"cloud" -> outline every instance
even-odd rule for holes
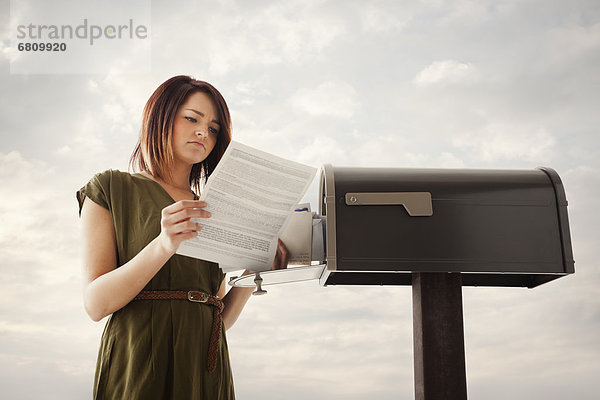
[[[236,94],[239,99],[238,101],[244,106],[249,106],[254,105],[257,97],[267,97],[272,95],[271,91],[268,89],[267,85],[264,81],[264,79],[260,80],[241,82],[238,83],[235,88]]]
[[[389,4],[386,4],[387,7],[380,5],[374,5],[370,3],[362,3],[357,13],[358,13],[363,30],[367,32],[371,32],[380,33],[398,30],[404,28],[409,22],[412,15],[404,10],[389,9]]]
[[[432,167],[447,168],[464,168],[465,164],[463,160],[454,154],[446,151],[441,153],[436,160],[433,161],[431,165]]]
[[[584,58],[597,59],[600,48],[600,23],[596,23],[588,26],[582,25],[571,25],[552,28],[546,33],[547,39],[546,46],[549,58],[551,62],[559,64],[570,63],[579,58]]]
[[[399,135],[387,134],[373,135],[369,132],[355,131],[353,137],[355,145],[350,147],[350,159],[353,166],[374,167],[414,167],[423,166],[428,158],[422,153],[412,152],[407,149],[407,140]]]
[[[76,216],[77,212],[74,194],[67,180],[60,181],[57,169],[40,160],[27,160],[19,152],[13,151],[6,154],[0,152],[0,198],[2,202],[0,209],[0,218],[2,222],[0,233],[0,246],[4,260],[12,260],[12,267],[30,264],[27,268],[22,270],[17,268],[11,272],[24,276],[33,277],[46,283],[65,280],[76,276],[77,270],[73,271],[68,263],[63,262],[62,257],[68,257],[72,259],[77,252],[73,247],[77,236]],[[4,275],[4,280],[14,275]],[[9,264],[2,265],[7,268]]]
[[[169,31],[167,44],[160,35],[152,42],[166,51],[160,56],[179,60],[178,67],[191,71],[198,70],[205,74],[220,76],[254,66],[273,66],[285,63],[293,64],[302,64],[319,59],[325,49],[344,34],[346,29],[342,21],[335,12],[324,12],[318,3],[295,1],[283,3],[272,3],[262,7],[253,7],[243,8],[247,5],[228,2],[211,4],[210,19],[192,3],[184,2],[191,11],[187,13],[172,13],[170,9],[161,10],[160,5],[153,8],[153,12],[170,15],[153,24],[153,32],[159,32],[172,26],[187,26],[184,30]],[[190,48],[189,37],[202,38]],[[179,56],[186,53],[184,59]]]
[[[600,213],[596,212],[597,200],[600,195],[600,166],[579,165],[560,173],[563,182],[569,204],[569,216],[573,245],[574,257],[576,261],[576,270],[581,266],[584,270],[595,269],[600,273],[600,264],[597,260],[598,244],[600,237]]]
[[[321,288],[316,281],[271,287],[267,297],[251,299],[238,325],[228,332],[228,340],[232,345],[232,362],[236,370],[254,369],[252,377],[239,375],[236,385],[239,397],[251,397],[256,388],[264,388],[270,398],[304,399],[311,397],[334,399],[367,399],[378,393],[385,397],[392,393],[408,396],[412,394],[411,324],[410,291],[405,288],[352,288],[340,286]],[[286,383],[275,388],[268,384],[274,381]],[[305,301],[292,301],[303,297]],[[301,370],[301,379],[296,378]]]
[[[327,81],[312,89],[300,89],[290,97],[290,102],[294,108],[311,116],[328,116],[340,118],[351,118],[357,111],[359,104],[356,95],[355,89],[350,85],[344,82],[336,81]]]
[[[74,191],[98,170],[125,165],[137,137],[143,105],[155,88],[167,78],[183,72],[213,82],[223,93],[232,110],[235,138],[249,145],[314,166],[329,162],[336,166],[478,167],[507,168],[550,165],[558,169],[567,191],[576,273],[535,289],[471,288],[464,290],[467,366],[469,397],[489,400],[542,398],[591,400],[597,398],[600,349],[597,344],[600,272],[598,245],[600,220],[595,201],[600,186],[598,96],[598,11],[595,1],[494,3],[465,1],[343,3],[334,1],[250,2],[230,1],[206,3],[178,0],[152,3],[152,74],[60,75],[9,75],[6,40],[0,42],[0,62],[5,72],[0,75],[0,255],[0,385],[5,398],[90,398],[97,349],[103,324],[90,323],[81,306],[79,237]],[[319,398],[354,400],[414,397],[410,287],[320,287],[314,282],[268,287],[269,295],[251,299],[235,327],[228,333],[238,398],[290,399]],[[318,188],[311,188],[311,199],[317,199]]]
[[[524,160],[530,162],[547,162],[552,159],[555,150],[556,140],[545,128],[491,122],[480,129],[464,134],[457,134],[452,141],[454,146],[468,152],[473,160],[480,160],[488,163],[506,160]]]
[[[419,72],[412,81],[419,86],[440,86],[452,84],[467,84],[474,83],[478,78],[478,72],[472,64],[468,63],[463,63],[453,60],[445,60],[441,61],[436,61]]]
[[[20,55],[16,48],[12,47],[9,45],[7,40],[4,40],[0,41],[0,52],[1,56],[11,63],[16,61],[18,60]]]
[[[502,4],[492,6],[478,1],[468,0],[458,0],[450,2],[434,0],[427,3],[440,15],[439,21],[435,21],[443,26],[468,26],[481,25],[486,23],[494,12],[502,11],[504,5]]]
[[[350,161],[348,152],[343,145],[333,138],[325,136],[320,137],[318,136],[313,139],[312,143],[302,148],[298,155],[299,161],[312,165],[321,165],[325,163],[329,163],[335,165],[348,165]]]
[[[155,88],[152,81],[137,76],[133,78],[128,75],[114,75],[86,77],[76,84],[74,93],[65,93],[64,97],[81,99],[68,111],[64,111],[69,116],[62,118],[60,127],[52,129],[55,133],[52,152],[57,158],[58,162],[71,163],[79,163],[82,170],[99,172],[96,169],[109,167],[126,169],[129,156],[138,137],[141,124],[142,111],[146,100]],[[55,85],[60,87],[60,80]],[[41,113],[45,110],[41,109],[37,113]]]
[[[79,246],[76,203],[74,193],[74,185],[69,172],[60,169],[43,160],[27,159],[18,150],[0,154],[0,233],[0,334],[2,341],[0,348],[0,368],[3,393],[13,398],[36,397],[65,398],[65,392],[89,392],[97,345],[91,343],[97,342],[102,326],[91,324],[84,314],[81,297],[79,275]],[[41,384],[31,386],[33,380]]]

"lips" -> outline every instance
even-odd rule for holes
[[[191,142],[187,142],[196,146],[202,146],[200,147],[205,148],[205,146],[202,142],[196,141],[189,141]]]

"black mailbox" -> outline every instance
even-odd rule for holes
[[[324,165],[321,173],[319,214],[326,216],[326,267],[319,281],[324,285],[410,285],[412,272],[461,272],[463,286],[504,286],[533,287],[574,272],[574,265],[567,212],[567,200],[559,175],[551,167],[527,170],[414,169],[396,168],[343,168]]]

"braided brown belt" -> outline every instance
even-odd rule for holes
[[[224,307],[222,300],[218,297],[199,291],[182,291],[160,290],[154,291],[142,291],[132,300],[187,300],[193,302],[208,304],[213,306],[213,321],[207,360],[207,367],[209,372],[215,371],[216,366],[218,349],[221,336],[222,314]]]

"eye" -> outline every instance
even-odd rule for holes
[[[184,118],[193,123],[195,123],[198,121],[195,118],[187,116],[184,117]]]
[[[209,127],[209,132],[214,135],[217,135],[219,131],[220,130],[213,127]]]

